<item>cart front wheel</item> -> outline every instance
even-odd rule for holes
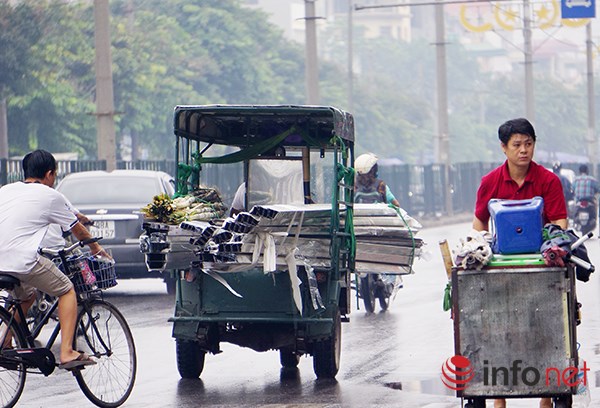
[[[200,349],[199,345],[195,342],[181,340],[177,339],[176,342],[176,351],[177,365],[180,376],[187,379],[194,379],[198,378],[203,370],[206,352]]]
[[[288,349],[280,349],[280,362],[282,367],[287,368],[294,368],[298,366],[300,358],[300,356],[292,351]]]
[[[170,295],[176,295],[177,278],[175,278],[171,276],[167,276],[164,278],[164,282],[166,286],[167,293]]]
[[[318,378],[335,378],[338,372],[340,364],[341,348],[341,316],[339,310],[335,311],[334,319],[333,330],[330,338],[316,343],[313,352],[313,365],[314,371]]]

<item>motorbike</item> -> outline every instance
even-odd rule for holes
[[[378,274],[372,273],[367,273],[359,277],[358,288],[359,297],[362,298],[367,313],[374,313],[376,301],[378,300],[381,310],[385,311],[389,308],[390,300],[402,286],[402,277],[398,275]]]
[[[589,232],[593,231],[596,227],[597,223],[597,213],[595,201],[592,199],[581,199],[576,202],[575,210],[573,217],[573,226],[575,230],[581,232],[581,235],[585,235]]]

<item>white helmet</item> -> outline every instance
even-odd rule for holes
[[[370,172],[373,167],[377,164],[378,159],[376,155],[371,153],[367,153],[359,156],[355,161],[354,166],[358,174],[366,174]]]

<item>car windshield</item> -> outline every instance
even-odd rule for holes
[[[143,204],[151,202],[153,197],[158,194],[162,193],[159,182],[152,178],[130,177],[90,177],[90,178],[70,180],[66,178],[60,186],[60,192],[64,194],[75,206],[81,205],[110,204],[108,205],[131,204]]]

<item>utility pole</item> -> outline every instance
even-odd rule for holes
[[[450,181],[450,166],[451,166],[450,153],[447,96],[447,77],[445,32],[444,9],[444,5],[438,0],[438,4],[435,5],[435,26],[436,48],[436,65],[438,125],[438,142],[439,146],[438,151],[438,161],[444,165],[445,185],[445,202],[446,212],[449,216],[453,215],[452,196],[452,189]]]
[[[106,160],[107,171],[113,171],[116,167],[116,143],[114,117],[115,113],[114,108],[114,103],[110,45],[109,24],[109,7],[108,0],[94,0],[95,42],[95,48],[96,56],[95,60],[96,80],[96,112],[98,160]]]
[[[135,9],[134,0],[127,0],[126,7],[125,11],[127,19],[126,18],[127,23],[126,27],[129,34],[132,35],[134,34],[135,26]],[[129,130],[131,141],[131,158],[134,162],[139,159],[139,135],[137,130],[130,128]]]
[[[308,105],[319,105],[320,96],[319,98],[317,43],[316,38],[316,29],[315,0],[305,0],[305,70],[306,92],[306,101]],[[310,172],[310,151],[309,147],[302,147],[304,203],[307,204],[312,202],[310,186],[310,181],[311,177]]]
[[[311,105],[315,105],[319,104],[318,65],[317,52],[316,31],[315,0],[305,0],[305,61],[306,95],[307,104]]]
[[[348,102],[348,111],[353,113],[353,89],[354,85],[353,64],[353,0],[348,0],[348,29],[347,33],[348,49],[348,80],[347,88],[348,96],[347,94]]]
[[[448,118],[447,87],[446,46],[445,35],[444,4],[448,4],[458,2],[464,2],[464,0],[436,0],[431,2],[417,3],[409,2],[385,5],[360,6],[356,4],[355,9],[358,10],[380,8],[413,6],[434,5],[435,9],[435,34],[436,56],[437,104],[437,137],[435,141],[436,153],[436,161],[444,166],[445,188],[445,209],[448,216],[453,215],[452,192],[452,186],[450,182],[451,166],[450,147]]]
[[[598,171],[597,166],[598,162],[597,155],[597,142],[595,134],[595,106],[594,83],[593,48],[591,19],[586,26],[586,48],[587,70],[588,115],[588,132],[587,136],[588,148],[588,158],[592,166],[592,174],[598,178]]]
[[[534,96],[533,81],[533,61],[532,38],[530,4],[529,0],[523,0],[524,27],[523,31],[524,39],[524,55],[525,75],[526,107],[526,113],[528,120],[535,124]]]

